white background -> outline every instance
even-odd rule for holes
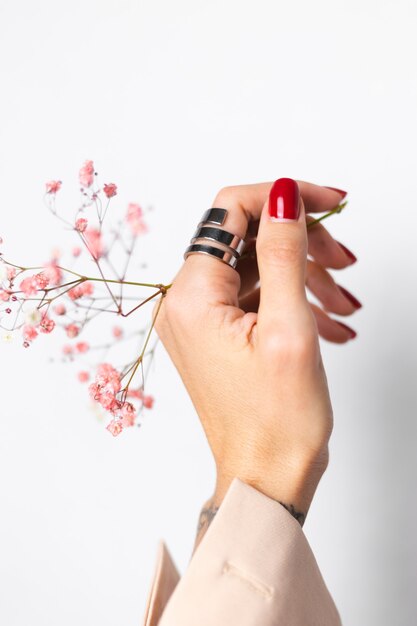
[[[52,248],[64,240],[63,228],[43,209],[43,183],[50,178],[64,178],[61,200],[75,186],[78,168],[85,159],[93,158],[104,180],[118,183],[121,211],[130,200],[153,205],[152,230],[144,249],[156,281],[170,281],[197,221],[220,187],[289,176],[347,189],[351,196],[348,210],[328,223],[333,233],[355,252],[361,261],[337,278],[365,303],[350,322],[359,331],[358,339],[345,347],[322,344],[335,411],[330,465],[320,484],[304,528],[346,626],[412,626],[417,622],[416,445],[417,394],[416,169],[417,123],[416,44],[417,10],[412,0],[220,1],[106,0],[38,1],[0,0],[1,125],[0,148],[1,230],[8,256],[29,263],[44,262]],[[0,501],[0,623],[5,626],[116,626],[139,625],[159,539],[165,538],[182,572],[190,556],[198,512],[213,486],[213,464],[197,419],[175,371],[160,347],[149,388],[157,399],[142,428],[113,439],[91,412],[86,392],[75,380],[75,369],[52,366],[47,360],[60,349],[61,337],[51,335],[26,352],[16,343],[1,344]]]

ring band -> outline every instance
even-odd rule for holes
[[[200,253],[212,256],[235,269],[242,252],[246,243],[244,239],[218,227],[223,225],[229,212],[224,208],[213,207],[205,211],[190,242],[184,253],[184,259],[193,254]],[[215,242],[227,247],[226,249],[213,245],[209,242]],[[208,244],[203,242],[208,240]]]
[[[240,237],[222,229],[208,226],[198,227],[191,240],[191,243],[195,243],[196,239],[208,239],[225,245],[229,247],[235,256],[240,256],[245,245],[245,241]]]
[[[184,260],[191,254],[200,253],[207,254],[214,257],[227,264],[232,268],[236,268],[238,258],[229,251],[223,250],[219,248],[213,246],[202,244],[190,244],[187,248],[184,254]]]

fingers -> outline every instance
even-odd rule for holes
[[[350,250],[335,240],[321,223],[317,223],[308,230],[308,252],[319,264],[325,267],[336,269],[342,269],[355,263],[356,258]],[[315,220],[312,216],[307,216],[307,224]]]
[[[307,272],[307,277],[306,284],[309,289],[321,302],[325,310],[340,315],[349,315],[353,313],[363,305],[347,290],[337,284],[329,273],[323,267],[312,261],[308,261]]]
[[[311,308],[316,319],[319,333],[321,337],[331,342],[341,344],[355,338],[357,334],[353,329],[346,325],[330,318],[321,308],[314,304],[310,303]]]
[[[293,179],[283,178],[276,181],[271,189],[268,200],[265,204],[261,216],[256,244],[260,281],[260,297],[258,317],[258,335],[268,334],[279,328],[291,327],[295,331],[309,319],[310,313],[305,291],[307,248],[307,233],[303,202],[300,195],[298,184]]]

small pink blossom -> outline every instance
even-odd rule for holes
[[[36,294],[38,289],[36,282],[33,277],[27,277],[21,281],[20,286],[21,291],[23,292],[26,297],[28,297]]]
[[[146,233],[148,229],[146,224],[143,219],[143,211],[139,204],[133,203],[129,203],[126,216],[126,220],[130,227],[133,235],[137,235]]]
[[[87,246],[93,257],[93,258],[98,259],[103,255],[104,251],[101,232],[99,229],[93,228],[88,228],[84,233],[85,241],[86,239]]]
[[[78,371],[77,377],[79,381],[79,382],[84,383],[88,382],[90,378],[90,376],[89,372],[85,371],[80,371],[79,373]]]
[[[119,326],[114,326],[112,330],[113,337],[116,339],[120,339],[123,335],[123,329]]]
[[[136,410],[134,406],[129,402],[125,402],[122,407],[120,413],[123,427],[130,427],[134,425],[136,414]]]
[[[143,406],[148,409],[150,409],[152,408],[154,403],[154,399],[153,396],[149,395],[143,397]]]
[[[52,180],[46,183],[46,193],[51,194],[55,194],[60,190],[62,183],[62,181],[58,181]]]
[[[9,281],[11,281],[15,278],[16,274],[16,268],[12,268],[14,267],[7,266],[7,277]]]
[[[62,347],[62,351],[64,355],[68,356],[73,354],[73,348],[71,345],[67,344]]]
[[[86,353],[89,349],[89,344],[86,342],[78,342],[77,344],[76,342],[75,348],[78,353]]]
[[[54,258],[44,266],[43,274],[48,278],[50,284],[57,285],[61,283],[62,279],[63,273],[60,267],[58,266],[56,258]]]
[[[87,160],[81,168],[79,172],[79,182],[82,187],[90,187],[94,180],[94,166],[92,160]]]
[[[6,290],[0,289],[0,301],[6,302],[9,301],[11,293]]]
[[[70,299],[74,301],[86,295],[92,295],[94,288],[93,284],[89,281],[85,281],[77,285],[69,290],[67,294]]]
[[[40,322],[39,328],[40,332],[48,334],[52,332],[55,327],[55,322],[51,319],[45,314],[44,314]]]
[[[109,199],[113,197],[117,194],[117,187],[114,183],[104,184],[103,190],[105,194]]]
[[[82,251],[81,247],[77,246],[75,246],[74,248],[73,246],[72,253],[73,257],[75,257],[75,258],[79,257]]]
[[[123,428],[123,426],[120,420],[115,421],[113,418],[106,428],[113,436],[117,436],[118,435],[122,432]]]
[[[25,341],[32,341],[38,336],[38,332],[37,331],[34,327],[29,325],[25,325],[23,328],[23,337]]]
[[[77,230],[79,232],[84,232],[87,228],[88,224],[88,220],[84,218],[78,218],[75,223],[75,230]]]
[[[78,326],[75,324],[72,323],[68,325],[65,328],[66,333],[69,338],[74,338],[79,335],[80,330],[79,326]]]
[[[66,313],[66,308],[64,304],[60,303],[58,303],[58,304],[54,306],[54,313],[59,316],[65,315]]]

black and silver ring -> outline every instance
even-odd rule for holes
[[[238,258],[229,251],[225,250],[212,246],[204,244],[190,244],[186,249],[184,256],[185,260],[190,254],[201,253],[206,254],[214,257],[227,264],[232,268],[236,268]]]

